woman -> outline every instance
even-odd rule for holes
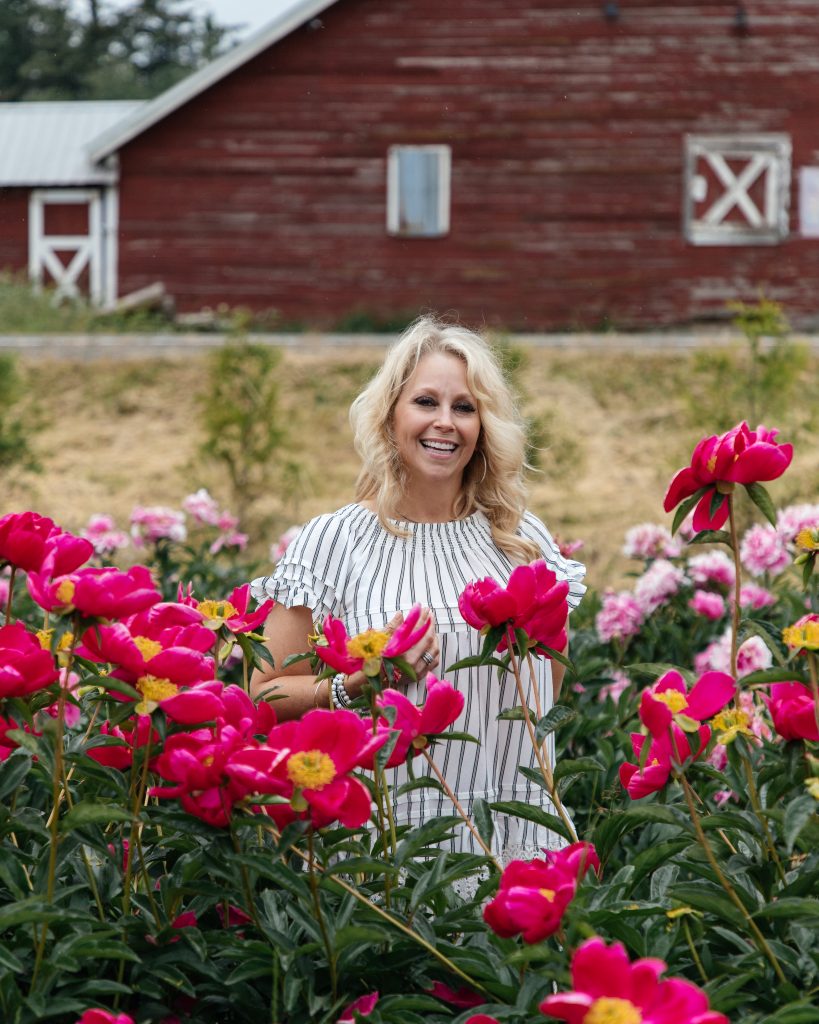
[[[496,721],[500,711],[519,703],[511,677],[499,682],[494,668],[470,668],[447,674],[446,667],[480,650],[481,638],[458,611],[458,597],[468,582],[490,575],[504,583],[515,565],[543,558],[559,578],[570,581],[569,604],[574,608],[584,592],[582,564],[564,559],[545,526],[524,507],[525,431],[500,367],[484,340],[470,331],[425,317],[412,325],[389,351],[380,371],[353,403],[351,416],[356,448],[363,462],[354,503],[310,521],[290,545],[271,576],[253,581],[255,599],[276,598],[265,630],[276,668],[254,674],[252,685],[256,695],[276,693],[275,708],[279,718],[298,717],[311,709],[356,698],[365,682],[362,674],[317,683],[300,662],[280,669],[288,655],[306,650],[315,624],[329,613],[342,620],[351,636],[370,628],[394,628],[413,604],[421,604],[428,631],[405,656],[417,673],[417,681],[403,681],[409,699],[423,704],[426,674],[433,670],[465,694],[464,712],[454,728],[479,738],[482,745],[460,742],[441,745],[434,753],[445,778],[468,813],[476,796],[491,801],[521,800],[551,808],[547,794],[517,771],[518,765],[537,767],[528,737],[521,721]],[[495,816],[495,845],[504,860],[562,846],[562,841],[546,829],[506,815]],[[425,786],[396,799],[396,820],[415,824],[453,812],[445,795]],[[538,658],[536,668],[540,702],[545,714],[559,691],[563,667]],[[477,852],[465,827],[452,847]],[[406,768],[396,769],[396,782],[406,780]],[[429,766],[417,759],[416,775]]]

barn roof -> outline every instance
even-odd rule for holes
[[[0,187],[19,186],[72,186],[104,183],[111,180],[111,172],[93,165],[86,152],[87,144],[113,124],[126,119],[144,105],[144,101],[67,101],[63,102],[18,102],[0,103]]]
[[[237,46],[172,87],[123,120],[100,134],[88,148],[89,159],[99,162],[117,151],[124,145],[231,73],[311,19],[317,16],[337,0],[296,0],[269,23]]]

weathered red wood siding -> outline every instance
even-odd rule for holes
[[[28,210],[29,190],[24,188],[1,188],[0,193],[0,269],[15,272],[27,271],[28,266]]]
[[[120,293],[163,279],[184,310],[223,302],[278,309],[284,318],[327,327],[357,308],[381,316],[427,308],[454,311],[467,320],[524,329],[668,324],[724,314],[726,299],[754,297],[761,286],[793,315],[809,316],[819,308],[819,241],[792,237],[777,246],[694,247],[682,235],[683,135],[688,132],[788,132],[793,139],[792,229],[795,233],[797,168],[819,163],[819,18],[814,0],[747,0],[750,34],[735,34],[733,2],[622,0],[620,22],[606,24],[600,0],[503,0],[339,0],[312,26],[304,26],[126,146],[122,151]],[[452,147],[452,229],[446,238],[429,240],[389,238],[385,229],[387,147],[397,143],[449,143]]]

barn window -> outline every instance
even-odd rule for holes
[[[407,237],[439,237],[448,233],[450,214],[450,183],[451,149],[445,145],[427,145],[423,146],[391,146],[388,155],[387,229],[390,234]]]
[[[790,184],[791,148],[790,136],[783,134],[749,134],[716,136],[688,135],[685,140],[684,229],[686,239],[696,245],[742,245],[775,244],[787,237]]]

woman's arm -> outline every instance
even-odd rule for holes
[[[267,647],[273,658],[273,667],[266,665],[263,670],[254,670],[250,682],[251,696],[255,699],[263,698],[270,700],[280,721],[298,718],[314,708],[327,708],[330,704],[330,678],[317,683],[315,675],[305,671],[308,661],[300,661],[282,669],[283,663],[290,655],[307,651],[309,647],[309,638],[313,631],[313,617],[310,609],[300,606],[289,608],[276,603],[265,624]],[[403,656],[416,670],[419,679],[438,663],[437,638],[434,629],[428,629],[425,635]],[[358,697],[367,679],[361,671],[346,677],[345,689],[351,698]],[[399,625],[403,617],[399,612],[386,627],[390,631]],[[428,651],[434,658],[428,666],[421,659],[421,655]],[[420,621],[430,618],[430,611],[424,608]]]

